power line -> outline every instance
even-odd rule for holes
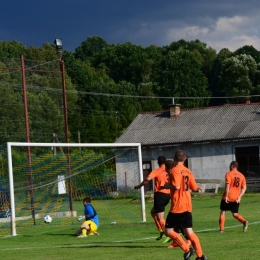
[[[149,96],[128,95],[117,94],[107,93],[87,92],[87,91],[67,90],[66,91],[67,93],[76,94],[88,95],[101,96],[114,97],[133,98],[154,99],[172,99],[173,97],[174,96],[169,97]],[[242,96],[234,96],[216,97],[212,97],[208,96],[204,97],[175,97],[173,98],[180,99],[194,99],[192,100],[201,99],[230,99],[243,98],[247,98],[260,97],[260,95],[244,95]],[[52,92],[62,92],[62,90],[57,88],[42,87],[40,86],[27,85],[27,89],[32,89],[40,91],[45,90],[43,91]],[[4,82],[0,81],[0,84],[9,85],[15,87],[22,87],[22,85],[18,83],[14,83]]]
[[[172,99],[173,97],[167,97],[149,96],[144,96],[126,95],[115,94],[105,93],[85,92],[81,91],[77,91],[77,93],[89,95],[106,96],[122,97],[133,98],[140,98],[157,99]],[[260,95],[248,95],[246,96],[241,96],[223,97],[175,97],[177,99],[218,99],[235,98],[243,98],[256,97],[260,97]],[[76,91],[66,91],[69,92],[73,93]]]
[[[21,70],[20,66],[19,68],[14,68],[0,67],[0,71],[1,69],[4,70],[12,70],[12,72],[9,72],[0,74],[0,76],[10,75],[16,72],[22,71]],[[53,61],[49,61],[42,63],[29,67],[25,68],[25,72],[27,72],[33,69],[34,68],[48,64],[58,61],[59,60],[51,60]],[[41,71],[44,72],[52,72],[54,71],[47,70],[45,71]],[[32,60],[25,60],[25,62],[28,61],[26,62],[30,61],[34,61]],[[21,60],[16,60],[19,61]]]

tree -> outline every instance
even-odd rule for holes
[[[252,96],[251,101],[255,102],[259,102],[260,88],[260,63],[258,63],[257,66],[257,70],[255,74],[255,80],[253,86],[252,93],[250,94],[255,95],[258,97],[253,97]]]
[[[234,52],[234,56],[237,56],[243,54],[249,55],[254,59],[256,63],[260,63],[260,52],[255,49],[252,45],[250,46],[246,45],[238,49]]]
[[[254,59],[249,55],[242,54],[237,56],[225,59],[221,73],[220,86],[222,94],[223,92],[227,96],[245,96],[250,95],[253,89],[253,84],[257,70],[257,65]],[[241,99],[236,101],[238,102],[242,100]]]
[[[29,60],[40,61],[53,61],[58,60],[57,52],[54,46],[48,43],[44,43],[40,48],[37,48],[33,46],[26,48],[25,52],[24,50],[24,55],[25,59]],[[51,63],[48,63],[48,67],[50,64]],[[56,67],[57,69],[57,66]]]
[[[78,90],[84,90],[84,86],[91,84],[91,76],[93,73],[94,69],[93,69],[88,61],[83,62],[79,60],[77,60],[73,54],[73,53],[66,51],[63,53],[63,57],[65,64],[66,71],[72,82],[72,83],[76,85]]]
[[[144,111],[160,111],[162,108],[160,103],[153,92],[154,87],[152,82],[148,82],[144,83],[141,83],[139,86],[139,96],[144,96],[155,97],[154,99],[148,98],[144,98],[140,100],[141,110]]]
[[[31,92],[27,92],[28,100],[28,106],[30,126],[30,138],[32,142],[46,142],[46,140],[50,142],[52,141],[52,136],[55,132],[59,137],[64,136],[64,120],[63,111],[59,109],[55,101],[45,92],[41,92],[37,94]]]
[[[26,46],[21,43],[17,41],[0,41],[0,57],[13,58],[20,58],[21,55],[24,54],[25,50],[26,50]]]
[[[115,99],[116,104],[115,105],[115,109],[118,113],[119,119],[119,131],[121,132],[128,126],[141,110],[141,106],[139,101],[138,98],[130,97],[119,97]],[[116,85],[116,90],[115,88],[116,93],[123,95],[139,96],[137,91],[135,85],[125,81],[122,81],[117,84]]]
[[[75,58],[83,61],[88,60],[95,63],[97,65],[98,61],[97,63],[96,57],[97,59],[100,53],[101,53],[102,49],[108,45],[106,41],[100,37],[99,36],[95,36],[93,37],[89,37],[84,41],[82,42],[80,46],[76,48],[75,53]]]
[[[0,101],[1,105],[0,114],[1,121],[0,128],[0,143],[2,144],[7,142],[16,141],[26,141],[25,134],[25,127],[23,103],[23,99],[21,93],[14,91],[10,85],[1,83],[0,86]]]
[[[228,58],[232,56],[233,53],[227,49],[225,48],[218,53],[218,54],[214,62],[209,75],[208,77],[209,85],[209,89],[213,97],[223,97],[224,95],[225,94],[221,91],[220,82],[221,78],[220,76],[224,65],[224,61]],[[210,103],[212,105],[220,105],[224,103],[226,101],[223,99],[212,99]]]
[[[107,70],[107,74],[117,83],[120,81],[125,81],[130,82],[137,85],[142,81],[142,64],[146,57],[146,55],[142,46],[133,45],[132,43],[128,42],[122,44],[115,44],[109,45],[102,49],[98,59],[94,63],[96,68],[98,63],[100,64],[104,64]]]
[[[163,69],[161,78],[160,83],[162,87],[160,92],[160,96],[175,97],[178,101],[178,97],[190,97],[195,98],[182,101],[182,107],[197,107],[209,104],[208,103],[208,99],[196,99],[196,97],[209,97],[210,93],[207,89],[208,84],[207,79],[202,72],[200,63],[199,63],[191,52],[184,50],[180,50],[175,52],[171,51],[167,55],[164,60],[164,64],[161,65]],[[165,108],[168,104],[164,103]]]
[[[144,59],[142,63],[142,74],[143,82],[150,82],[150,81],[155,83],[158,82],[158,77],[160,76],[161,72],[161,67],[160,67],[162,62],[163,56],[162,52],[162,48],[152,45],[150,46],[145,48],[145,51],[147,58]],[[156,91],[158,89],[152,89]],[[158,92],[155,92],[155,94],[158,94]]]
[[[217,51],[210,47],[207,47],[207,44],[202,42],[197,39],[198,40],[188,42],[182,39],[177,42],[173,42],[169,45],[168,50],[171,51],[185,50],[189,51],[194,54],[194,56],[196,59],[201,65],[202,70],[206,77],[208,77],[214,62],[217,56],[216,52]]]

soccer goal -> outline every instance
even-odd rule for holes
[[[1,173],[1,187],[6,195],[0,205],[6,205],[1,209],[10,211],[10,217],[0,218],[0,230],[11,226],[11,234],[15,236],[19,227],[39,225],[44,225],[43,217],[49,214],[52,219],[51,225],[80,225],[77,221],[79,215],[83,215],[83,198],[87,196],[92,199],[92,203],[98,214],[101,225],[136,223],[146,222],[144,191],[142,187],[141,192],[134,190],[134,186],[143,180],[141,145],[137,143],[76,144],[72,143],[22,143],[8,142],[7,147],[8,175],[8,181],[6,175]]]

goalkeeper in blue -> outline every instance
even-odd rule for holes
[[[82,238],[86,237],[90,235],[99,235],[99,232],[98,234],[97,230],[99,226],[99,220],[98,215],[96,211],[92,205],[91,204],[90,205],[91,201],[90,197],[86,197],[83,199],[84,211],[84,215],[83,219],[85,218],[84,222],[82,224],[79,230],[77,230],[75,234],[78,238]]]

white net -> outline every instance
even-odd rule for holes
[[[53,144],[41,144],[45,146],[25,146],[12,144],[10,149],[9,168],[9,177],[7,171],[1,173],[2,186],[1,199],[1,211],[7,210],[15,215],[15,220],[9,217],[4,218],[0,218],[0,235],[10,235],[10,225],[16,226],[18,233],[20,227],[25,227],[36,225],[44,225],[43,219],[47,214],[51,216],[53,225],[62,225],[77,224],[77,216],[82,215],[83,211],[82,199],[88,195],[92,200],[92,204],[98,213],[101,225],[109,224],[115,222],[121,224],[143,222],[145,217],[142,214],[142,202],[139,191],[134,190],[133,186],[141,181],[140,174],[140,158],[138,145],[132,146],[122,145],[118,146],[114,145],[102,147],[102,145],[89,147],[83,144],[80,146],[73,144],[69,147],[65,147],[64,144],[53,146]],[[14,192],[9,192],[9,185],[10,179],[13,180],[13,188]],[[11,210],[12,206],[12,197],[13,195],[14,212]],[[15,234],[16,230],[11,231]]]

